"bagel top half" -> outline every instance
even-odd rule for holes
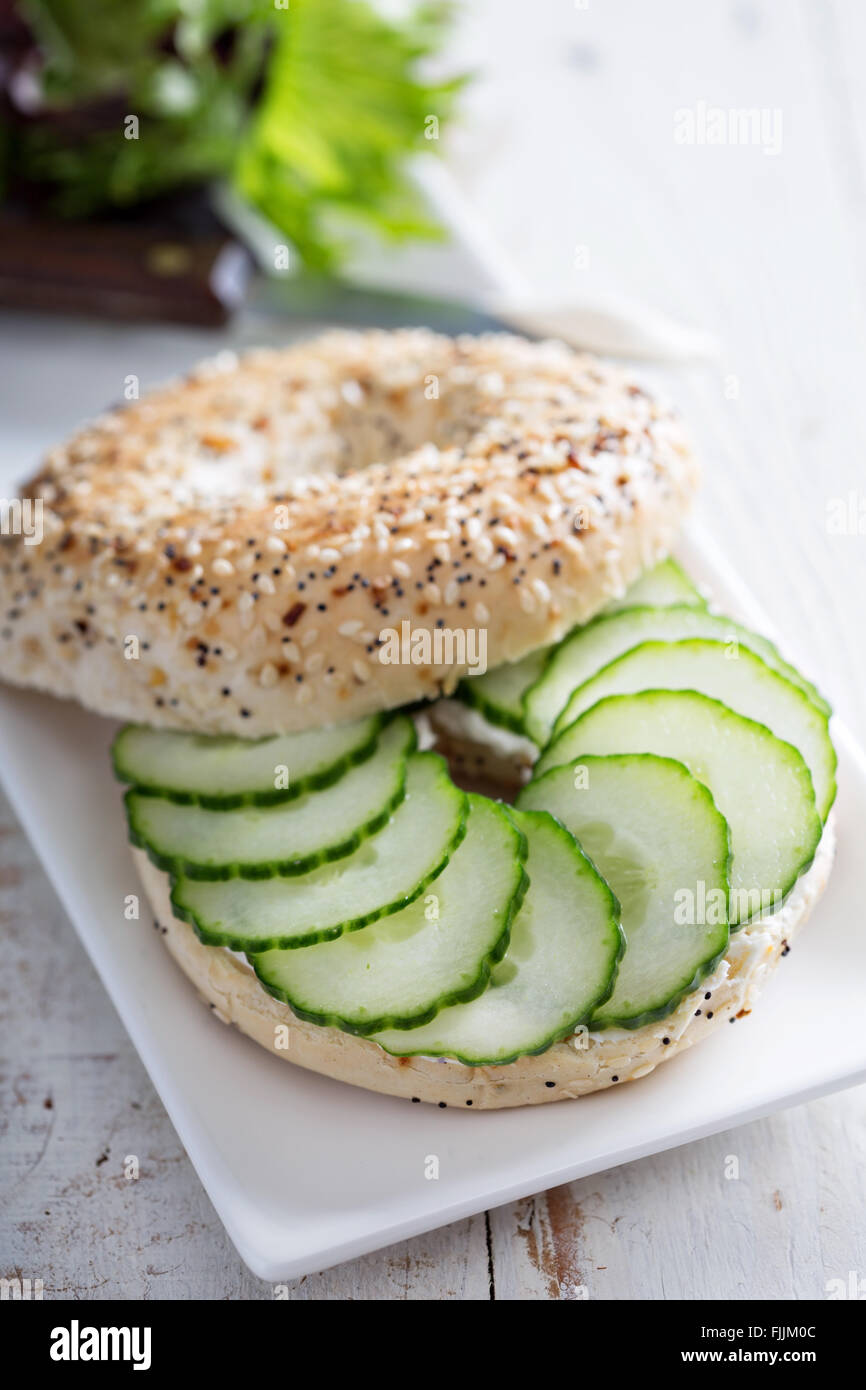
[[[252,736],[320,727],[450,691],[464,673],[459,645],[417,647],[415,660],[381,661],[387,633],[483,633],[488,667],[519,658],[588,618],[669,550],[696,483],[696,468],[677,419],[620,371],[553,343],[534,344],[505,334],[451,339],[423,330],[360,333],[334,332],[298,347],[215,360],[187,377],[99,418],[51,454],[22,495],[42,507],[41,541],[6,535],[0,545],[0,677],[78,700],[101,713],[163,726]]]

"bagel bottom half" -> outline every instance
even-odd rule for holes
[[[732,937],[728,951],[716,970],[664,1020],[634,1030],[612,1029],[559,1042],[541,1055],[524,1057],[508,1065],[471,1067],[449,1059],[393,1057],[370,1040],[299,1020],[285,1004],[268,995],[244,960],[226,949],[203,945],[190,926],[173,915],[170,900],[170,879],[139,850],[132,851],[166,947],[219,1019],[234,1026],[278,1057],[343,1082],[403,1098],[450,1106],[496,1109],[569,1099],[645,1076],[721,1024],[748,1014],[765,982],[824,890],[834,858],[835,838],[832,823],[828,822],[811,868],[800,879],[778,913],[741,929]]]

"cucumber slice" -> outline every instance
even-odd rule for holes
[[[719,700],[738,713],[767,725],[777,737],[792,744],[800,750],[812,775],[819,814],[825,820],[835,797],[836,754],[829,734],[828,717],[814,705],[804,693],[766,665],[764,661],[746,647],[730,648],[724,643],[698,638],[676,642],[645,642],[611,662],[574,692],[556,724],[556,735],[599,700],[611,694],[634,693],[649,689],[692,689]]]
[[[138,789],[181,803],[196,804],[213,809],[228,809],[244,805],[268,805],[290,800],[310,791],[333,784],[346,771],[372,755],[385,720],[377,715],[342,726],[251,741],[241,739],[157,730],[141,725],[127,725],[116,737],[112,751],[115,772],[119,780],[135,784]],[[288,787],[276,786],[281,768],[288,774]]]
[[[706,601],[698,589],[673,558],[669,557],[645,572],[633,583],[622,598],[608,605],[603,612],[610,614],[635,605],[661,607],[672,605],[690,605],[698,607],[706,607]]]
[[[204,943],[255,952],[306,946],[340,937],[343,932],[357,930],[410,904],[441,871],[464,836],[468,807],[466,797],[451,781],[445,761],[433,752],[413,755],[408,762],[405,797],[384,829],[364,841],[351,855],[313,870],[288,884],[277,878],[256,882],[240,879],[208,882],[182,877],[173,886],[172,902],[176,915],[191,923]]]
[[[517,662],[501,665],[479,676],[463,679],[456,694],[468,705],[478,710],[490,723],[525,736],[523,701],[524,693],[539,677],[553,648],[539,648]]]
[[[395,1030],[377,1033],[373,1039],[387,1051],[399,1055],[454,1056],[468,1065],[503,1065],[522,1055],[542,1052],[591,1016],[595,1007],[609,996],[624,945],[616,899],[566,829],[543,812],[509,812],[528,840],[530,887],[512,926],[511,939],[505,957],[493,970],[489,987],[475,1000],[443,1010],[431,1022],[408,1033]]]
[[[364,1036],[388,1028],[410,1029],[430,1021],[446,1005],[474,998],[487,987],[491,969],[507,948],[512,921],[528,884],[525,871],[526,841],[497,803],[471,795],[466,837],[437,881],[434,891],[394,915],[334,941],[300,950],[270,951],[248,957],[264,987],[303,1019]]]
[[[391,721],[381,735],[377,756],[346,773],[338,783],[322,791],[309,793],[285,805],[217,811],[194,805],[184,805],[132,789],[125,796],[131,841],[144,848],[159,867],[174,873],[202,879],[258,878],[305,873],[318,864],[350,854],[362,841],[384,825],[404,794],[407,758],[415,745],[415,731],[411,719],[401,716]]]
[[[535,778],[558,765],[581,766],[586,754],[649,753],[679,760],[710,790],[717,807],[729,824],[732,851],[730,923],[741,925],[768,907],[776,908],[811,862],[822,833],[809,771],[798,749],[774,736],[766,726],[745,718],[720,703],[694,691],[653,690],[636,695],[611,696],[594,705],[546,749],[535,769]]]
[[[585,777],[576,785],[571,767],[554,768],[520,792],[519,805],[549,810],[573,833],[620,900],[627,945],[611,997],[596,1010],[589,1025],[594,1029],[615,1026],[634,1028],[666,1016],[715,966],[727,948],[729,936],[727,913],[729,848],[728,828],[709,791],[680,762],[645,754],[581,757]]]
[[[550,658],[558,652],[562,643],[539,649],[516,662],[503,664],[479,676],[463,679],[458,688],[456,696],[479,711],[490,723],[528,737],[525,702],[526,693],[540,680]],[[606,615],[626,606],[645,604],[660,607],[670,604],[706,606],[702,596],[673,559],[667,559],[641,575],[621,599],[603,610]],[[549,735],[548,728],[537,742],[541,747]],[[578,627],[564,642],[586,630]],[[574,687],[573,683],[563,694],[563,701]]]
[[[675,605],[668,607],[631,607],[610,615],[603,615],[570,636],[556,649],[542,676],[526,694],[526,724],[534,740],[541,746],[547,741],[572,693],[617,657],[648,640],[677,641],[693,637],[710,639],[727,644],[731,650],[744,647],[760,656],[766,664],[804,691],[812,702],[826,714],[830,709],[813,686],[782,658],[772,643],[729,619],[694,606]]]

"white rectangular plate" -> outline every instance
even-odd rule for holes
[[[642,1081],[577,1101],[501,1112],[441,1110],[364,1092],[284,1064],[221,1023],[204,1007],[145,921],[126,921],[123,900],[139,888],[126,843],[120,789],[112,778],[107,753],[114,725],[64,703],[2,688],[0,695],[0,769],[9,794],[162,1099],[220,1217],[245,1261],[258,1276],[271,1281],[299,1276],[509,1200],[692,1140],[866,1078],[866,1033],[862,1026],[863,983],[866,978],[866,935],[862,928],[862,854],[857,842],[866,821],[866,758],[842,727],[835,730],[839,753],[838,858],[826,895],[754,1014],[739,1027],[724,1030]],[[772,636],[768,623],[705,537],[693,535],[682,554],[691,575],[708,585],[721,606]],[[439,1180],[424,1178],[427,1155],[439,1157]]]

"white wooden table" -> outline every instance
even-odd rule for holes
[[[866,50],[866,8],[853,0],[712,0],[698,7],[688,0],[534,0],[477,0],[466,5],[454,49],[459,63],[481,70],[453,164],[504,242],[550,294],[589,297],[628,292],[720,335],[724,359],[705,369],[648,374],[675,396],[698,437],[707,468],[702,513],[799,658],[864,740],[866,536],[827,529],[833,498],[866,510],[866,396],[863,354],[866,286],[866,113],[861,77]],[[526,1200],[296,1283],[290,1296],[301,1299],[570,1298],[583,1286],[592,1298],[794,1298],[824,1296],[827,1281],[866,1271],[866,1094],[860,1089]],[[9,808],[0,801],[0,927],[4,937],[2,1103],[0,1273],[44,1278],[46,1296],[149,1298],[270,1298],[274,1292],[246,1271],[219,1225],[147,1077]],[[719,145],[678,143],[674,130],[700,129],[710,108],[765,112],[763,142]],[[53,426],[50,383],[36,381],[31,404]],[[142,1157],[142,1180],[127,1184],[120,1165],[130,1151]],[[17,401],[3,432],[14,449],[25,406]]]

